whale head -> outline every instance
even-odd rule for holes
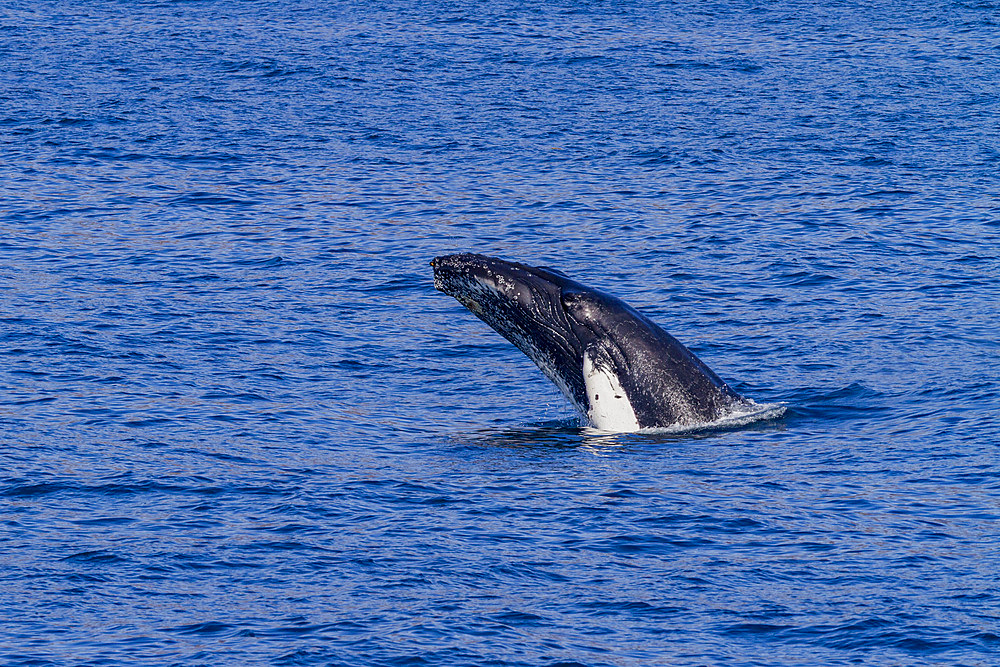
[[[581,284],[558,271],[476,254],[465,253],[438,257],[431,262],[437,289],[455,298],[529,357],[595,428],[621,432],[715,421],[737,404],[746,403],[691,352],[641,313],[614,297]]]

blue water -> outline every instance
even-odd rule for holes
[[[996,2],[696,2],[410,3],[25,1],[11,0],[0,18],[0,665],[608,665],[997,665],[1000,655],[1000,7]],[[785,417],[738,429],[671,435],[597,435],[581,426],[564,399],[518,351],[431,284],[430,258],[461,250],[554,267],[642,308],[746,396],[787,405]]]

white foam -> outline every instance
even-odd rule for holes
[[[586,434],[593,437],[605,437],[620,433],[628,433],[637,432],[641,434],[679,434],[703,431],[735,429],[755,422],[776,419],[782,416],[786,410],[785,406],[777,403],[767,404],[758,404],[751,401],[748,405],[740,406],[731,412],[716,420],[708,422],[699,422],[679,424],[663,427],[638,428],[637,422],[634,427],[625,429],[613,424],[598,425],[593,419],[583,429]]]
[[[785,413],[786,409],[784,405],[776,403],[768,404],[758,404],[750,400],[747,405],[736,406],[732,411],[713,421],[681,424],[664,427],[645,428],[641,429],[641,433],[681,433],[695,431],[738,428],[756,422],[779,418]]]

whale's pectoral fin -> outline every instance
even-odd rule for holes
[[[588,403],[587,410],[587,418],[595,428],[608,431],[627,432],[639,430],[640,426],[629,398],[621,383],[610,356],[597,345],[591,345],[586,348],[583,355],[583,374]]]

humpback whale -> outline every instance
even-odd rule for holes
[[[532,266],[477,254],[463,253],[433,258],[434,287],[457,300],[527,355],[597,430],[627,432],[651,428],[696,427],[741,414],[751,413],[763,407],[738,394],[686,347],[644,315],[617,298],[584,285],[551,268]]]

